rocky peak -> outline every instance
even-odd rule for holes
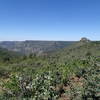
[[[85,37],[83,37],[83,39],[82,37],[80,41],[83,42],[90,42],[90,40]]]

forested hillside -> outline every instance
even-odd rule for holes
[[[4,62],[3,63],[12,61],[17,58],[21,58],[20,57],[22,54],[16,52],[10,51],[6,49],[2,48],[0,48],[0,62]]]
[[[0,64],[0,100],[100,100],[100,42],[98,41],[81,41],[74,43],[67,48],[63,48],[59,50],[54,52],[48,53],[48,55],[42,55],[38,56],[33,54],[27,55],[20,55],[20,57],[15,56],[15,58],[10,61],[5,62],[1,61]],[[0,55],[0,59],[4,55]]]

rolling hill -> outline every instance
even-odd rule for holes
[[[60,62],[66,62],[67,60],[76,59],[83,59],[83,61],[86,57],[87,56],[91,55],[90,56],[98,57],[99,59],[100,55],[100,41],[86,41],[88,40],[84,41],[80,40],[81,41],[78,41],[69,46],[70,47],[64,48],[54,53],[52,53],[53,57],[60,60],[58,62],[62,63]]]

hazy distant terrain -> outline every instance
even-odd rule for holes
[[[73,41],[20,41],[22,42],[18,41],[2,41],[4,42],[0,42],[0,47],[5,48],[11,51],[19,52],[25,54],[35,53],[39,54],[52,51],[55,51],[59,49],[67,47],[75,42]]]

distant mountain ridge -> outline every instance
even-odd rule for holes
[[[8,49],[8,50],[17,52],[25,54],[35,53],[40,54],[48,52],[57,51],[55,50],[61,49],[67,47],[72,44],[76,42],[74,41],[37,41],[27,40],[25,41],[4,41],[0,42],[0,47]]]

